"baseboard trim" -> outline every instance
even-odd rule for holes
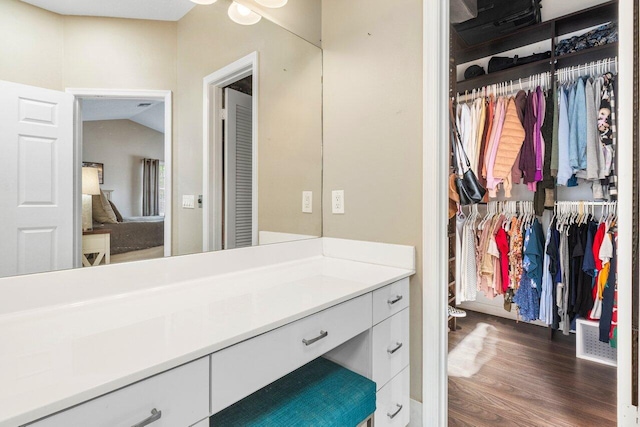
[[[410,420],[409,427],[422,427],[422,403],[414,399],[410,399]]]

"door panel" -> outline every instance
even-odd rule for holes
[[[225,249],[253,246],[254,242],[253,207],[254,199],[253,174],[252,109],[252,97],[243,93],[227,88],[225,94],[227,117],[225,124],[225,217],[224,221],[225,233]]]
[[[73,96],[65,93],[0,81],[0,142],[3,155],[0,159],[0,210],[2,217],[0,224],[0,277],[64,269],[73,267],[73,173],[74,169],[73,148]]]

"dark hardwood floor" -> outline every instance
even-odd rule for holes
[[[586,427],[594,426],[603,427],[616,425],[616,368],[575,358],[575,334],[568,337],[556,332],[553,340],[549,340],[549,333],[546,328],[468,311],[468,316],[458,320],[459,330],[449,333],[450,360],[457,345],[482,322],[496,328],[488,328],[491,345],[484,345],[485,349],[494,346],[496,350],[484,355],[485,360],[492,356],[471,378],[449,376],[449,426],[493,427],[497,426]]]

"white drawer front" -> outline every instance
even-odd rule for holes
[[[409,310],[408,308],[380,323],[373,328],[373,344],[372,348],[373,370],[373,380],[377,385],[378,391],[403,369],[409,365]]]
[[[103,427],[131,427],[152,416],[152,408],[160,412],[159,418],[148,425],[156,427],[190,426],[209,415],[209,358],[206,357],[118,390],[34,423],[29,427],[61,427],[80,426]]]
[[[374,417],[374,425],[377,427],[404,427],[408,425],[410,420],[410,398],[409,394],[410,380],[410,370],[408,366],[377,393],[377,408]]]
[[[212,413],[216,413],[283,376],[320,356],[371,327],[371,313],[372,307],[371,294],[369,293],[246,341],[213,354],[211,358],[211,387]],[[327,332],[326,336],[308,345],[303,344],[303,339],[312,340],[321,336],[321,331]]]
[[[374,325],[399,312],[409,306],[409,278],[406,278],[386,286],[373,292],[373,321]]]

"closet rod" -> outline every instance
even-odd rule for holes
[[[578,206],[581,204],[585,206],[616,206],[618,202],[614,201],[556,201],[554,206],[567,206],[574,205]]]
[[[599,75],[608,72],[615,72],[617,75],[618,67],[618,58],[616,57],[599,60],[590,62],[575,66],[557,69],[554,73],[558,81],[564,81],[585,75]]]
[[[516,80],[510,80],[495,84],[488,85],[475,89],[470,92],[458,93],[456,97],[456,103],[473,101],[479,97],[485,97],[492,94],[498,96],[510,96],[514,95],[520,90],[528,89],[532,90],[539,86],[546,90],[551,87],[551,72],[544,72],[543,73],[535,74],[528,77]]]

